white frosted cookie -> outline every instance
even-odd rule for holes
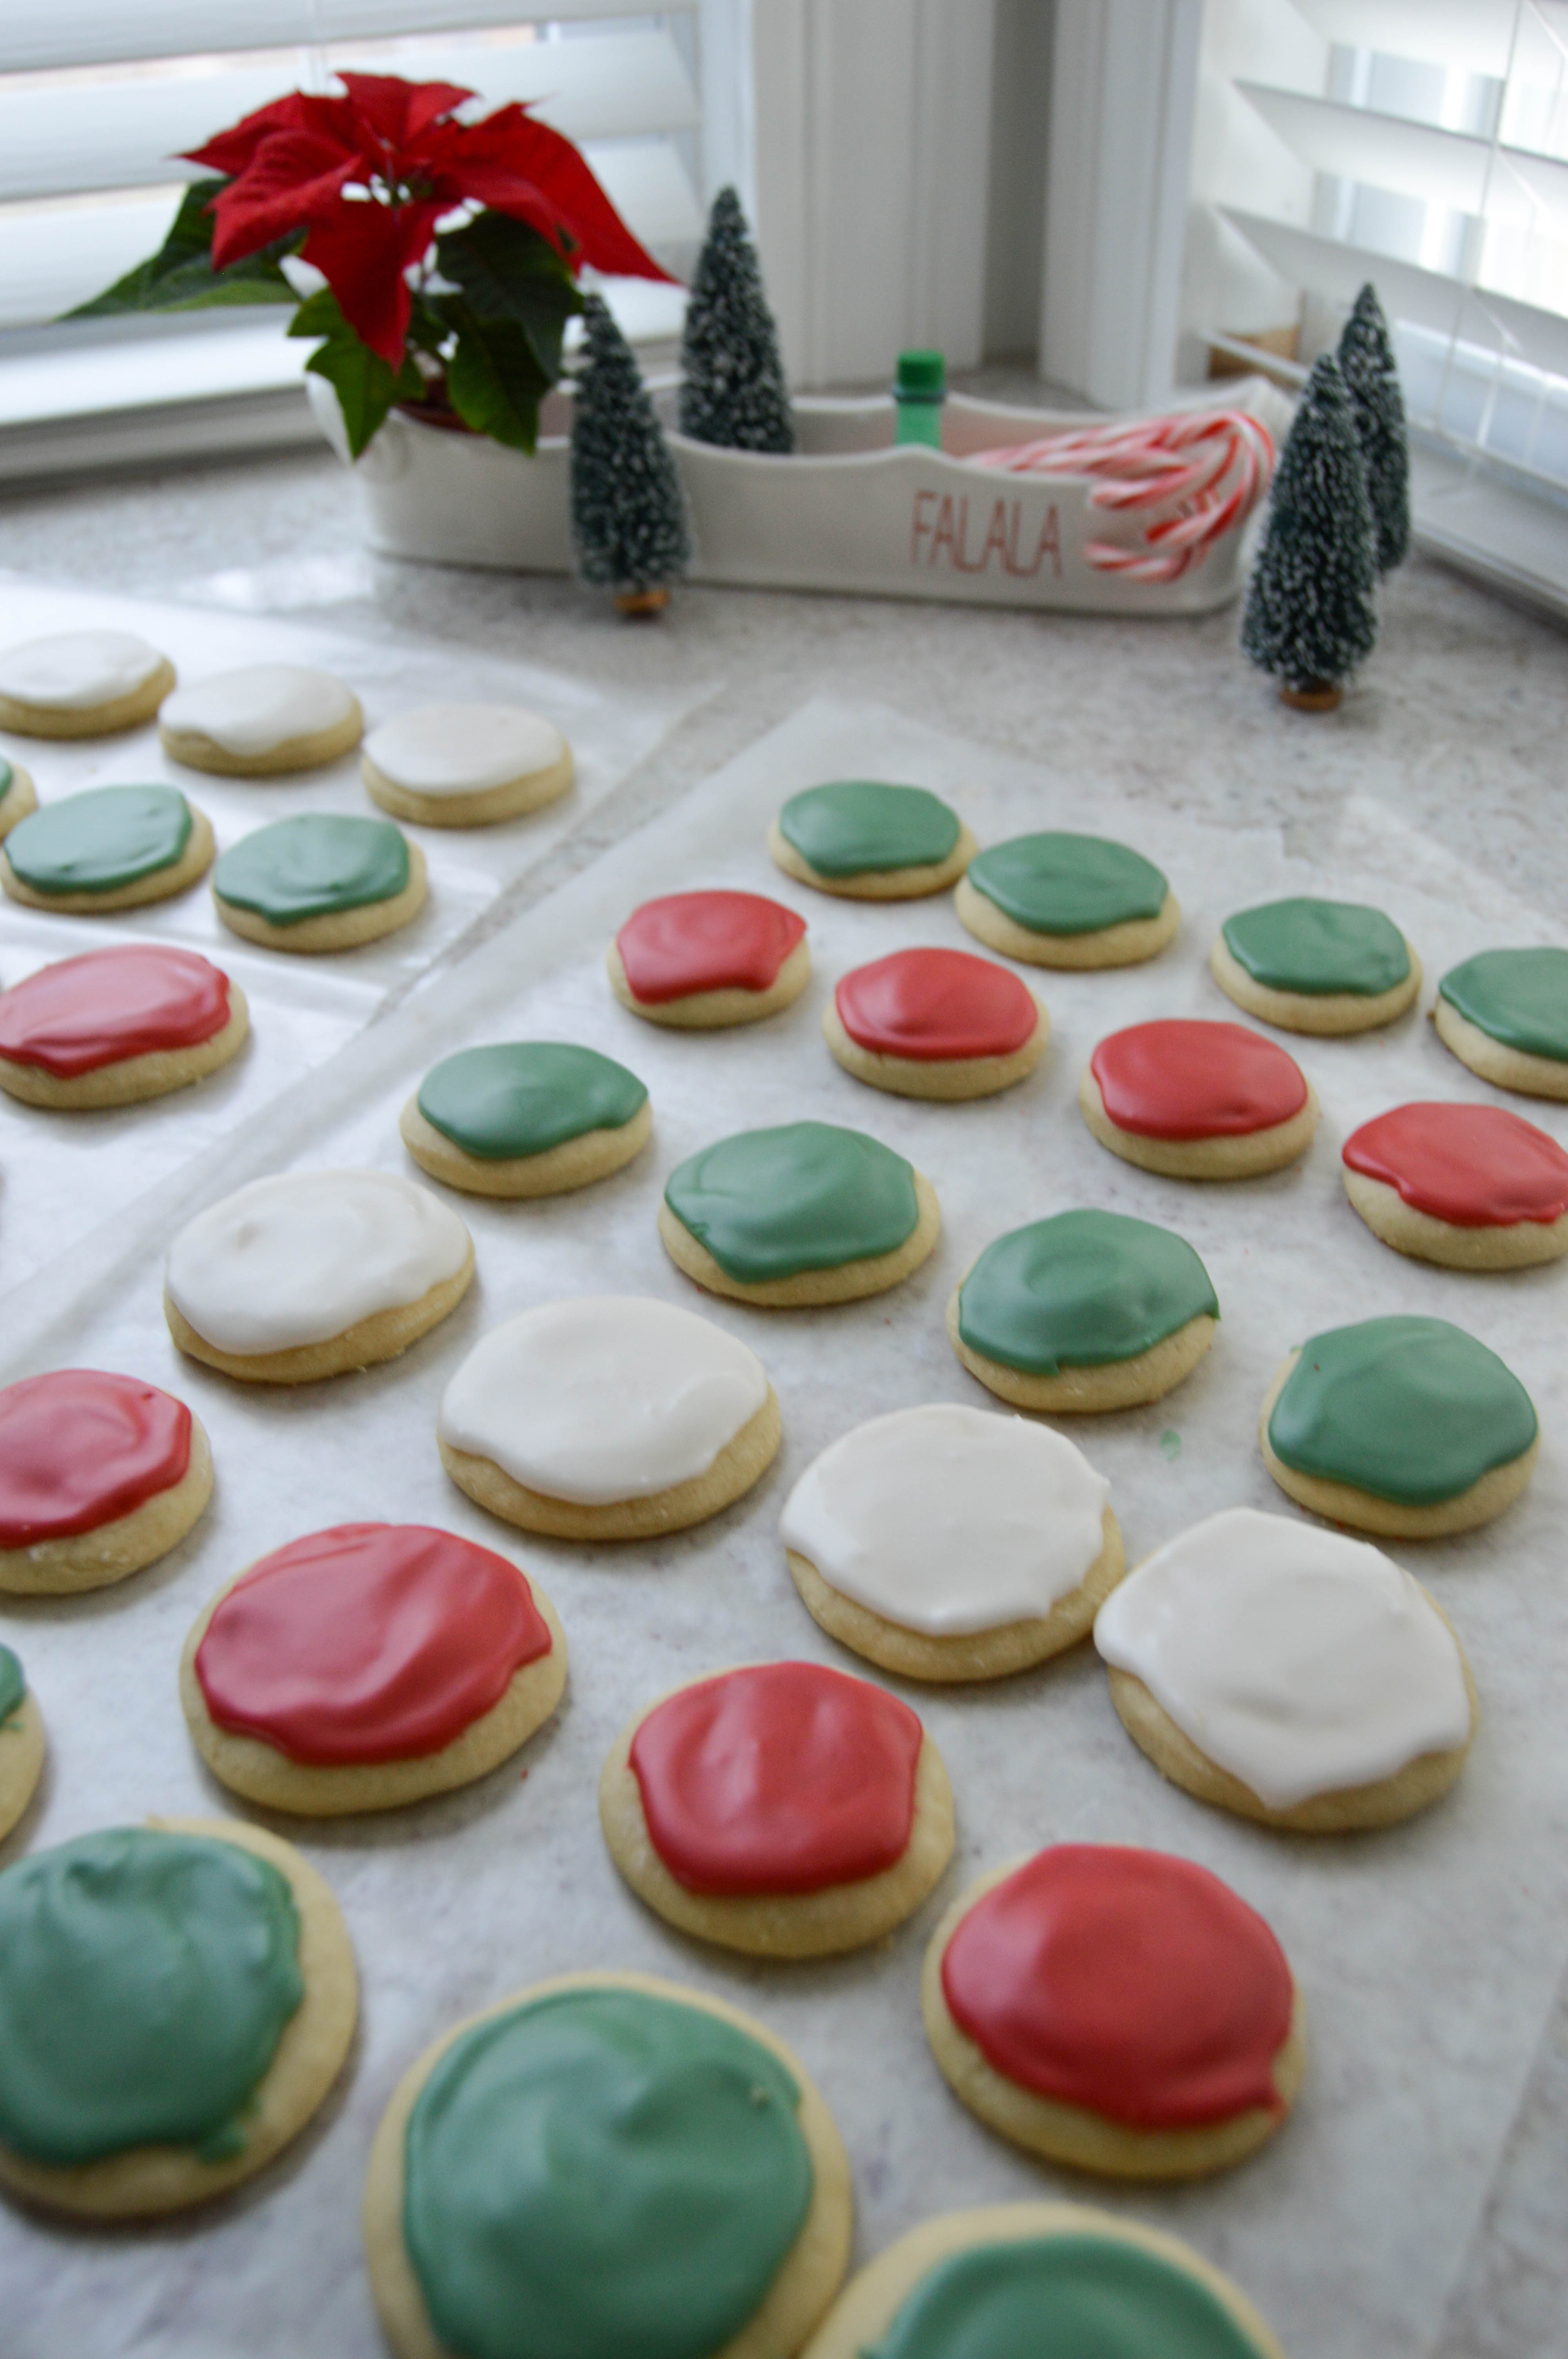
[[[453,1480],[482,1506],[523,1528],[575,1538],[637,1538],[684,1527],[715,1514],[752,1487],[776,1453],[780,1436],[779,1406],[761,1363],[749,1348],[697,1314],[649,1298],[576,1298],[538,1306],[506,1321],[482,1340],[448,1385],[437,1427],[440,1455]]]
[[[229,776],[263,776],[311,768],[330,761],[360,742],[363,714],[354,693],[332,675],[301,665],[276,663],[247,667],[211,676],[178,690],[161,706],[159,737],[169,757],[189,767]]]
[[[395,816],[425,824],[456,827],[487,824],[534,811],[565,794],[574,780],[573,756],[565,736],[553,723],[522,707],[506,703],[451,703],[420,706],[381,725],[367,738],[362,755],[362,775],[370,799]]]
[[[37,796],[34,782],[29,773],[20,765],[0,756],[0,842],[13,827],[37,809]]]
[[[1448,1621],[1414,1579],[1370,1544],[1251,1509],[1235,1507],[1206,1519],[1152,1554],[1120,1585],[1097,1616],[1094,1642],[1108,1667],[1113,1701],[1130,1734],[1165,1776],[1203,1799],[1266,1823],[1315,1833],[1390,1824],[1437,1799],[1460,1774],[1478,1713],[1468,1666]]]
[[[128,729],[152,718],[176,682],[174,668],[160,652],[130,632],[106,630],[72,632],[35,639],[0,651],[0,726],[26,735],[54,738],[89,737]]]
[[[1120,1532],[1108,1503],[1108,1484],[1065,1437],[1018,1418],[965,1406],[936,1403],[889,1413],[851,1430],[812,1462],[790,1494],[780,1525],[793,1578],[813,1617],[838,1641],[898,1676],[945,1681],[997,1677],[1047,1658],[1083,1637],[1125,1567]]]
[[[10,1834],[25,1813],[39,1781],[45,1753],[45,1734],[42,1714],[27,1683],[19,1659],[11,1648],[0,1644],[0,1840]]]
[[[172,1241],[166,1266],[165,1310],[178,1348],[229,1375],[263,1383],[298,1383],[357,1369],[396,1356],[446,1316],[466,1291],[473,1272],[472,1243],[463,1221],[429,1190],[395,1174],[351,1169],[284,1173],[254,1181],[196,1216]]]

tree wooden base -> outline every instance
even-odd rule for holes
[[[1338,708],[1343,700],[1343,688],[1337,683],[1326,680],[1316,680],[1299,688],[1282,683],[1280,692],[1282,701],[1293,709],[1310,712],[1328,712]]]
[[[614,599],[615,610],[624,616],[634,618],[648,618],[662,613],[668,604],[669,593],[667,587],[657,586],[637,591],[632,591],[617,593]]]

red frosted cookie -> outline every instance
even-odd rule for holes
[[[1568,1252],[1568,1153],[1545,1132],[1513,1113],[1493,1105],[1421,1102],[1393,1108],[1354,1131],[1342,1150],[1344,1184],[1352,1204],[1374,1233],[1398,1251],[1444,1266],[1478,1270],[1512,1267],[1555,1259]]]
[[[1192,2176],[1238,2161],[1280,2126],[1297,2093],[1305,2058],[1301,2002],[1285,1956],[1266,1923],[1217,1876],[1190,1862],[1131,1846],[1061,1844],[979,1881],[953,1906],[929,1945],[922,1992],[927,2031],[938,2064],[963,2101],[1001,2134],[1052,2158],[1119,2176]]]
[[[600,1778],[600,1812],[612,1858],[633,1889],[673,1924],[730,1948],[780,1957],[828,1954],[876,1939],[910,1915],[939,1879],[953,1847],[952,1798],[941,1759],[914,1712],[878,1686],[810,1663],[773,1663],[720,1672],[677,1688],[632,1722],[612,1749]]]
[[[1024,1078],[1041,1060],[1049,1036],[1049,1020],[1044,1006],[1016,975],[988,960],[950,949],[919,948],[901,951],[852,971],[840,980],[824,1015],[823,1031],[833,1056],[856,1078],[897,1094],[951,1101],[992,1094]]]
[[[201,1078],[233,1057],[246,1036],[249,1019],[243,995],[220,969],[194,951],[166,945],[135,944],[88,952],[43,968],[0,995],[0,1088],[28,1103],[59,1109],[99,1108],[154,1098]]]
[[[105,1586],[155,1561],[185,1536],[207,1505],[213,1477],[206,1434],[185,1405],[152,1385],[123,1375],[65,1369],[20,1380],[0,1390],[0,1589],[17,1593],[60,1593]]]
[[[1294,1060],[1281,1047],[1240,1025],[1197,1019],[1160,1019],[1117,1031],[1099,1042],[1079,1082],[1079,1105],[1096,1138],[1126,1160],[1164,1175],[1194,1179],[1232,1179],[1272,1170],[1297,1158],[1310,1142],[1320,1112],[1314,1093]]]
[[[181,1667],[181,1697],[198,1749],[216,1775],[237,1792],[273,1807],[315,1815],[393,1807],[471,1781],[510,1756],[553,1712],[568,1676],[565,1639],[550,1603],[508,1559],[454,1535],[422,1526],[353,1524],[308,1535],[260,1560],[217,1595],[190,1632]]]
[[[643,904],[622,926],[606,958],[611,986],[622,1004],[649,1020],[680,1028],[719,1028],[764,1018],[794,1001],[804,988],[811,972],[805,921],[792,910],[762,896],[733,890],[708,890],[669,896]]]

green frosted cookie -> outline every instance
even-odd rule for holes
[[[667,1248],[682,1268],[711,1289],[780,1304],[848,1299],[896,1284],[930,1254],[940,1225],[935,1194],[904,1158],[864,1133],[816,1121],[738,1134],[700,1151],[678,1166],[666,1184],[659,1227]]]
[[[592,1049],[570,1044],[533,1042],[502,1044],[460,1051],[434,1067],[420,1086],[416,1103],[425,1119],[470,1156],[490,1161],[538,1155],[598,1129],[622,1129],[647,1102],[647,1089],[625,1067]]]
[[[880,898],[938,890],[954,880],[974,846],[957,814],[937,796],[925,788],[870,780],[831,782],[800,792],[784,805],[770,838],[771,850],[787,873],[830,889]]]
[[[408,842],[392,821],[352,815],[306,813],[277,821],[249,834],[219,859],[212,885],[218,898],[280,928],[356,910],[394,898],[408,888],[411,872]]]
[[[195,818],[184,796],[169,786],[154,784],[103,787],[81,792],[43,807],[17,822],[5,839],[5,857],[14,876],[39,900],[60,900],[76,896],[109,897],[158,883],[180,868],[192,843]]]
[[[1369,998],[1392,991],[1408,979],[1411,969],[1408,948],[1399,929],[1381,912],[1368,906],[1309,897],[1287,898],[1237,913],[1224,922],[1221,934],[1230,955],[1254,982],[1275,991],[1315,996],[1346,994]]]
[[[1529,1055],[1568,1063],[1568,949],[1541,948],[1491,951],[1478,954],[1450,970],[1439,983],[1439,996],[1469,1024],[1502,1046]]]

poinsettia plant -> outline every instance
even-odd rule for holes
[[[412,406],[526,451],[535,448],[539,401],[559,377],[566,322],[583,308],[576,276],[585,264],[604,274],[668,278],[629,231],[576,146],[514,102],[474,122],[456,114],[474,93],[449,84],[345,71],[342,96],[294,92],[261,109],[183,158],[215,174],[188,189],[163,247],[71,318],[267,303],[296,305],[289,335],[321,339],[306,365],[335,386],[351,451],[361,453],[395,405]],[[285,265],[306,264],[325,282],[303,296]]]

